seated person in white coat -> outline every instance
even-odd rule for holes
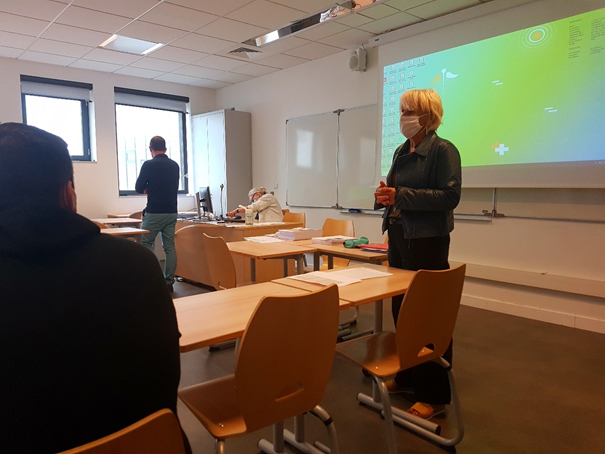
[[[248,194],[251,204],[244,208],[242,207],[227,213],[228,217],[232,217],[239,213],[244,213],[247,208],[253,209],[253,212],[258,213],[258,220],[261,222],[279,222],[283,220],[283,216],[282,209],[276,197],[268,192],[264,187],[260,187],[251,189]]]

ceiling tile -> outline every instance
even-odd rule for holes
[[[458,0],[454,2],[450,0],[436,0],[408,10],[407,11],[408,13],[423,19],[429,19],[444,15],[459,10],[464,9],[470,6],[481,4],[478,0]]]
[[[157,58],[145,57],[136,61],[129,66],[133,67],[157,71],[162,72],[169,72],[183,66],[183,63],[164,60]]]
[[[64,4],[46,0],[22,0],[20,1],[4,1],[0,2],[0,11],[28,17],[43,20],[50,21],[54,20],[57,16],[67,5]]]
[[[197,86],[214,89],[222,88],[231,85],[230,83],[226,82],[215,81],[206,79],[198,79],[197,81],[191,84],[192,85]]]
[[[4,46],[9,47],[20,49],[26,49],[35,41],[34,37],[25,35],[0,31],[0,46]]]
[[[23,50],[9,47],[1,46],[0,44],[0,57],[11,58],[16,58],[23,53]]]
[[[225,82],[238,83],[253,79],[254,77],[246,75],[240,74],[230,73],[226,73],[221,80],[221,81]]]
[[[122,52],[114,51],[100,48],[96,48],[84,57],[88,60],[110,63],[121,65],[128,65],[140,59],[142,57],[139,55],[135,55]]]
[[[69,57],[54,55],[43,53],[30,51],[26,51],[18,58],[21,60],[27,60],[50,64],[58,65],[63,66],[67,66],[75,61],[77,59]]]
[[[85,26],[86,29],[110,33],[112,34],[126,25],[131,22],[130,18],[114,15],[79,7],[71,6],[55,21],[57,23],[79,27]]]
[[[238,42],[242,42],[251,38],[254,38],[270,32],[272,30],[224,18],[221,18],[216,21],[197,30],[196,33],[212,37]]]
[[[159,4],[160,0],[79,0],[75,0],[75,5],[99,11],[110,13],[114,13],[119,11],[119,15],[134,19],[141,15],[154,6]]]
[[[152,79],[164,74],[164,72],[151,70],[140,68],[136,68],[129,66],[115,71],[116,74],[128,75],[131,76],[147,78]]]
[[[223,80],[222,77],[227,73],[224,71],[192,65],[188,65],[180,68],[174,71],[172,73],[194,77],[199,77],[208,79],[219,80]]]
[[[310,41],[305,39],[294,36],[290,36],[273,42],[263,46],[260,48],[261,52],[265,55],[270,55],[278,53],[282,53],[300,46],[310,43]]]
[[[326,11],[339,2],[335,0],[307,0],[303,1],[297,0],[271,0],[271,2],[276,3],[296,9],[298,9],[312,14],[320,12]]]
[[[256,0],[227,15],[226,17],[232,19],[262,27],[269,28],[273,30],[279,29],[293,21],[304,18],[308,15],[301,11],[279,5],[263,0]]]
[[[53,24],[46,30],[42,36],[44,38],[71,43],[78,43],[86,46],[97,47],[112,35],[109,33],[105,33],[59,24]]]
[[[329,36],[345,31],[350,28],[346,26],[333,21],[329,21],[327,22],[321,23],[303,31],[296,34],[296,36],[302,38],[307,39],[313,41],[317,41]]]
[[[230,58],[223,57],[215,55],[211,55],[195,62],[195,65],[203,67],[228,71],[241,66],[245,64],[243,61]]]
[[[315,42],[310,43],[285,52],[286,54],[291,55],[302,58],[313,59],[323,58],[323,57],[337,53],[342,51],[342,49],[324,44]]]
[[[282,69],[299,65],[300,64],[308,62],[310,60],[301,58],[283,54],[278,54],[269,56],[255,61],[266,65]]]
[[[204,26],[214,21],[220,17],[218,16],[202,12],[192,9],[167,3],[162,3],[140,18],[144,21],[184,30],[192,31]]]
[[[120,30],[119,35],[140,39],[153,42],[167,44],[187,34],[186,31],[163,26],[146,22],[140,20],[136,20],[124,28]]]
[[[356,13],[346,15],[341,18],[336,19],[337,22],[351,27],[356,27],[374,21],[370,18]]]
[[[231,71],[235,73],[248,75],[251,76],[260,76],[268,74],[274,72],[279,71],[279,69],[273,67],[260,65],[250,63],[252,64],[247,64]]]
[[[385,4],[379,4],[375,6],[371,6],[360,11],[360,14],[365,15],[363,16],[369,17],[375,20],[397,13],[398,11],[400,11]]]
[[[81,58],[93,49],[93,47],[86,46],[50,40],[40,38],[36,40],[29,50],[42,52],[52,54],[60,55],[77,58]]]
[[[176,74],[172,73],[168,73],[157,77],[156,76],[155,80],[159,80],[176,83],[183,84],[192,84],[198,81],[199,79],[194,77],[183,75]]]
[[[405,11],[423,4],[429,3],[435,0],[391,0],[385,1],[383,0],[386,4],[397,9],[401,11]]]
[[[232,47],[234,43],[229,41],[224,40],[192,33],[172,43],[173,46],[209,53],[215,53],[223,50],[224,49]]]
[[[204,1],[196,0],[169,0],[169,3],[171,3],[187,7],[220,16],[223,16],[253,1],[254,0],[202,0]]]
[[[376,34],[380,34],[392,30],[404,27],[421,21],[418,17],[409,14],[405,12],[400,12],[396,14],[358,27],[359,29]]]
[[[180,48],[172,46],[165,46],[151,53],[150,56],[153,56],[155,58],[176,62],[188,64],[198,60],[207,56],[209,53],[200,52],[192,50]]]
[[[356,29],[350,29],[343,32],[320,40],[319,42],[344,49],[348,49],[360,46],[362,44],[366,44],[375,34]]]
[[[72,67],[91,70],[106,72],[113,72],[121,68],[123,66],[109,63],[92,61],[81,59],[68,66]]]
[[[4,31],[22,34],[32,36],[38,36],[49,25],[49,21],[46,21],[0,12],[0,31]]]

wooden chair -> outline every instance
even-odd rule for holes
[[[215,453],[225,454],[225,439],[248,433],[273,424],[274,439],[273,444],[266,440],[259,441],[258,445],[261,450],[268,453],[284,453],[284,439],[303,452],[320,452],[304,440],[303,413],[310,412],[321,419],[327,427],[331,440],[331,453],[339,454],[335,429],[330,417],[318,404],[322,397],[331,372],[337,331],[338,309],[338,290],[336,286],[331,286],[312,293],[291,297],[266,296],[257,306],[244,332],[234,374],[180,390],[178,395],[216,440]],[[283,429],[283,420],[295,417],[295,434]]]
[[[108,226],[104,224],[96,221],[91,221],[101,229],[106,229],[107,227]]]
[[[282,209],[282,214],[285,215],[285,214],[290,212],[290,210],[288,209]]]
[[[451,447],[461,442],[464,433],[459,402],[453,371],[450,365],[441,357],[447,349],[452,338],[461,298],[466,265],[462,264],[458,268],[442,271],[419,270],[412,280],[403,301],[397,323],[396,332],[381,332],[362,338],[339,344],[336,349],[337,353],[352,361],[374,377],[373,397],[360,393],[357,397],[358,401],[382,412],[386,423],[389,454],[398,454],[395,440],[394,421],[440,445]],[[430,421],[417,417],[397,408],[391,407],[389,394],[384,380],[398,372],[432,360],[438,362],[447,370],[451,389],[452,399],[451,405],[455,418],[455,433],[450,439],[440,435],[440,426]]]
[[[174,414],[168,409],[163,409],[121,430],[103,438],[70,450],[64,451],[58,454],[185,454],[185,450],[182,437],[180,426]]]
[[[283,222],[298,222],[302,223],[302,227],[306,227],[306,217],[305,213],[295,213],[291,212],[288,210],[283,216]]]
[[[142,219],[142,214],[143,214],[142,210],[138,210],[140,211],[136,211],[128,215],[129,218],[138,219]]]
[[[210,274],[212,285],[216,290],[222,290],[236,287],[237,278],[235,266],[230,252],[223,237],[212,237],[204,233],[202,239],[203,251]]]
[[[338,220],[329,218],[325,220],[322,229],[322,236],[344,235],[345,236],[355,236],[354,224],[352,220]],[[333,260],[334,268],[344,267],[348,266],[350,260],[336,257]],[[328,270],[327,262],[328,262],[327,256],[322,256],[322,263],[321,270]]]
[[[208,285],[212,282],[209,269],[204,252],[203,235],[204,226],[198,225],[191,225],[177,230],[175,234],[175,247],[177,258],[177,266],[175,275],[188,280]]]

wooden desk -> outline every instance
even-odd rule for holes
[[[361,266],[391,273],[393,275],[382,277],[369,279],[356,283],[339,287],[339,295],[340,299],[347,301],[354,307],[373,302],[375,303],[375,309],[374,332],[378,332],[382,331],[382,315],[383,299],[405,293],[415,272],[391,267],[385,267],[381,265],[367,264]],[[305,282],[294,279],[286,278],[273,280],[273,282],[303,290],[314,291],[322,287],[319,285]]]
[[[126,226],[135,227],[140,227],[142,220],[138,219],[125,217],[125,218],[122,217],[118,218],[111,218],[95,219],[91,219],[92,221],[109,226],[118,227],[128,227]]]
[[[359,248],[345,248],[344,246],[328,245],[324,245],[312,243],[312,240],[302,240],[294,242],[303,246],[311,246],[316,248],[317,250],[314,254],[314,270],[319,270],[319,257],[324,254],[328,256],[328,269],[333,269],[333,261],[334,257],[344,258],[352,260],[366,262],[381,265],[383,261],[388,259],[387,253],[379,252],[364,251]]]
[[[269,225],[260,223],[256,223],[251,226],[247,226],[241,223],[219,223],[215,221],[209,222],[196,222],[192,220],[178,220],[176,227],[176,231],[184,227],[192,225],[200,226],[200,234],[204,233],[210,236],[219,237],[223,237],[227,243],[239,241],[243,241],[245,237],[260,236],[268,234],[275,233],[280,229],[289,229],[297,227],[302,227],[302,223],[290,222]],[[276,261],[259,260],[255,262],[256,282],[268,282],[283,275],[283,270],[281,264]],[[250,261],[242,256],[234,256],[234,264],[236,269],[237,285],[243,285],[251,282],[250,277]],[[193,280],[211,286],[212,283],[209,272]],[[186,275],[181,277],[188,278]]]
[[[149,233],[149,231],[144,229],[128,227],[121,227],[117,228],[109,228],[99,230],[102,234],[106,234],[114,236],[123,236],[129,238],[133,238],[137,243],[141,243],[141,235],[145,233]]]
[[[241,255],[250,259],[250,274],[252,282],[256,282],[256,260],[277,259],[284,259],[283,272],[284,277],[288,276],[288,259],[294,259],[297,263],[297,274],[303,274],[304,270],[303,257],[305,253],[313,253],[317,250],[313,247],[296,244],[289,242],[267,243],[259,243],[251,241],[228,242],[227,245],[232,254]]]
[[[212,345],[225,341],[241,337],[246,326],[254,310],[262,298],[267,295],[286,296],[294,296],[307,293],[308,291],[269,282],[179,298],[173,300],[176,312],[181,337],[179,341],[181,352],[186,352]],[[340,300],[341,309],[349,308],[349,302]]]

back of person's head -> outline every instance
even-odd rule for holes
[[[154,136],[150,141],[150,142],[149,146],[151,150],[156,151],[165,152],[166,150],[166,144],[165,139],[160,136]]]
[[[73,167],[71,158],[65,141],[57,136],[35,127],[19,123],[1,123],[0,128],[0,196],[1,204],[13,204],[26,199],[35,198],[42,204],[60,205],[61,194],[67,183],[73,180]]]

